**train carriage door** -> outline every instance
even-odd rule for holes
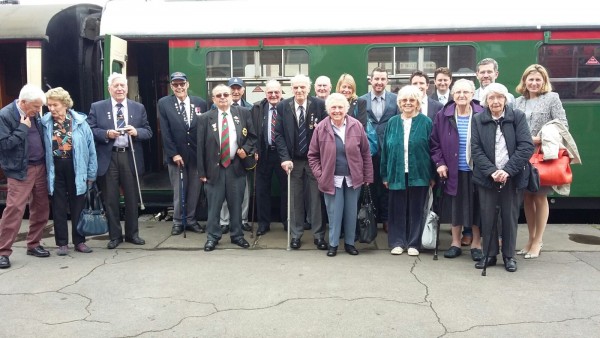
[[[105,42],[104,75],[104,85],[110,74],[115,72],[127,75],[127,61],[128,57],[127,52],[127,41],[112,35],[106,35]],[[108,89],[105,85],[105,98],[109,97]]]

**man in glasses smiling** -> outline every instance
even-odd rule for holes
[[[158,107],[163,147],[163,161],[167,164],[170,182],[173,188],[173,197],[174,209],[172,235],[178,235],[182,233],[184,223],[182,219],[180,183],[179,171],[183,168],[183,183],[186,188],[185,197],[187,208],[185,224],[188,230],[201,233],[205,231],[196,223],[196,208],[200,192],[200,183],[198,179],[196,151],[197,139],[197,123],[201,114],[207,112],[207,104],[202,98],[188,95],[189,84],[186,74],[179,72],[173,72],[170,83],[173,94],[161,98],[158,102]]]
[[[213,251],[223,235],[219,224],[219,215],[223,202],[227,201],[230,214],[230,232],[231,242],[243,248],[248,248],[249,244],[244,238],[242,227],[242,202],[244,191],[246,187],[246,171],[243,160],[255,154],[257,138],[251,119],[251,114],[247,109],[232,105],[231,88],[225,85],[217,85],[212,92],[212,97],[215,107],[205,114],[202,114],[198,122],[197,141],[198,174],[201,181],[205,183],[208,204],[207,241],[204,247],[205,251]]]

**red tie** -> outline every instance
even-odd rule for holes
[[[223,111],[222,116],[223,116],[221,128],[221,137],[220,152],[221,150],[220,157],[220,162],[223,167],[227,168],[231,162],[230,152],[229,139],[229,130],[227,120],[227,113]]]

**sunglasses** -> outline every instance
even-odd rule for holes
[[[220,94],[216,94],[215,97],[218,98],[227,98],[231,95],[228,93],[218,93]]]
[[[187,82],[181,82],[173,83],[172,81],[171,85],[176,88],[179,87],[185,87],[185,86]]]

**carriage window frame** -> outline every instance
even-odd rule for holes
[[[562,43],[542,44],[538,50],[538,62],[547,69],[554,92],[558,93],[562,101],[600,100],[600,43],[587,43]],[[592,56],[598,61],[598,64],[590,63]]]
[[[408,84],[411,74],[416,70],[424,71],[430,78],[429,95],[435,90],[433,75],[435,71],[438,67],[447,67],[451,69],[453,76],[453,82],[458,79],[463,78],[476,81],[477,48],[471,44],[446,44],[441,45],[418,46],[410,45],[376,46],[368,49],[367,61],[368,75],[367,82],[370,77],[371,71],[376,67],[381,67],[388,71],[388,90],[392,92],[396,92],[402,87]],[[371,90],[370,83],[369,90]]]

